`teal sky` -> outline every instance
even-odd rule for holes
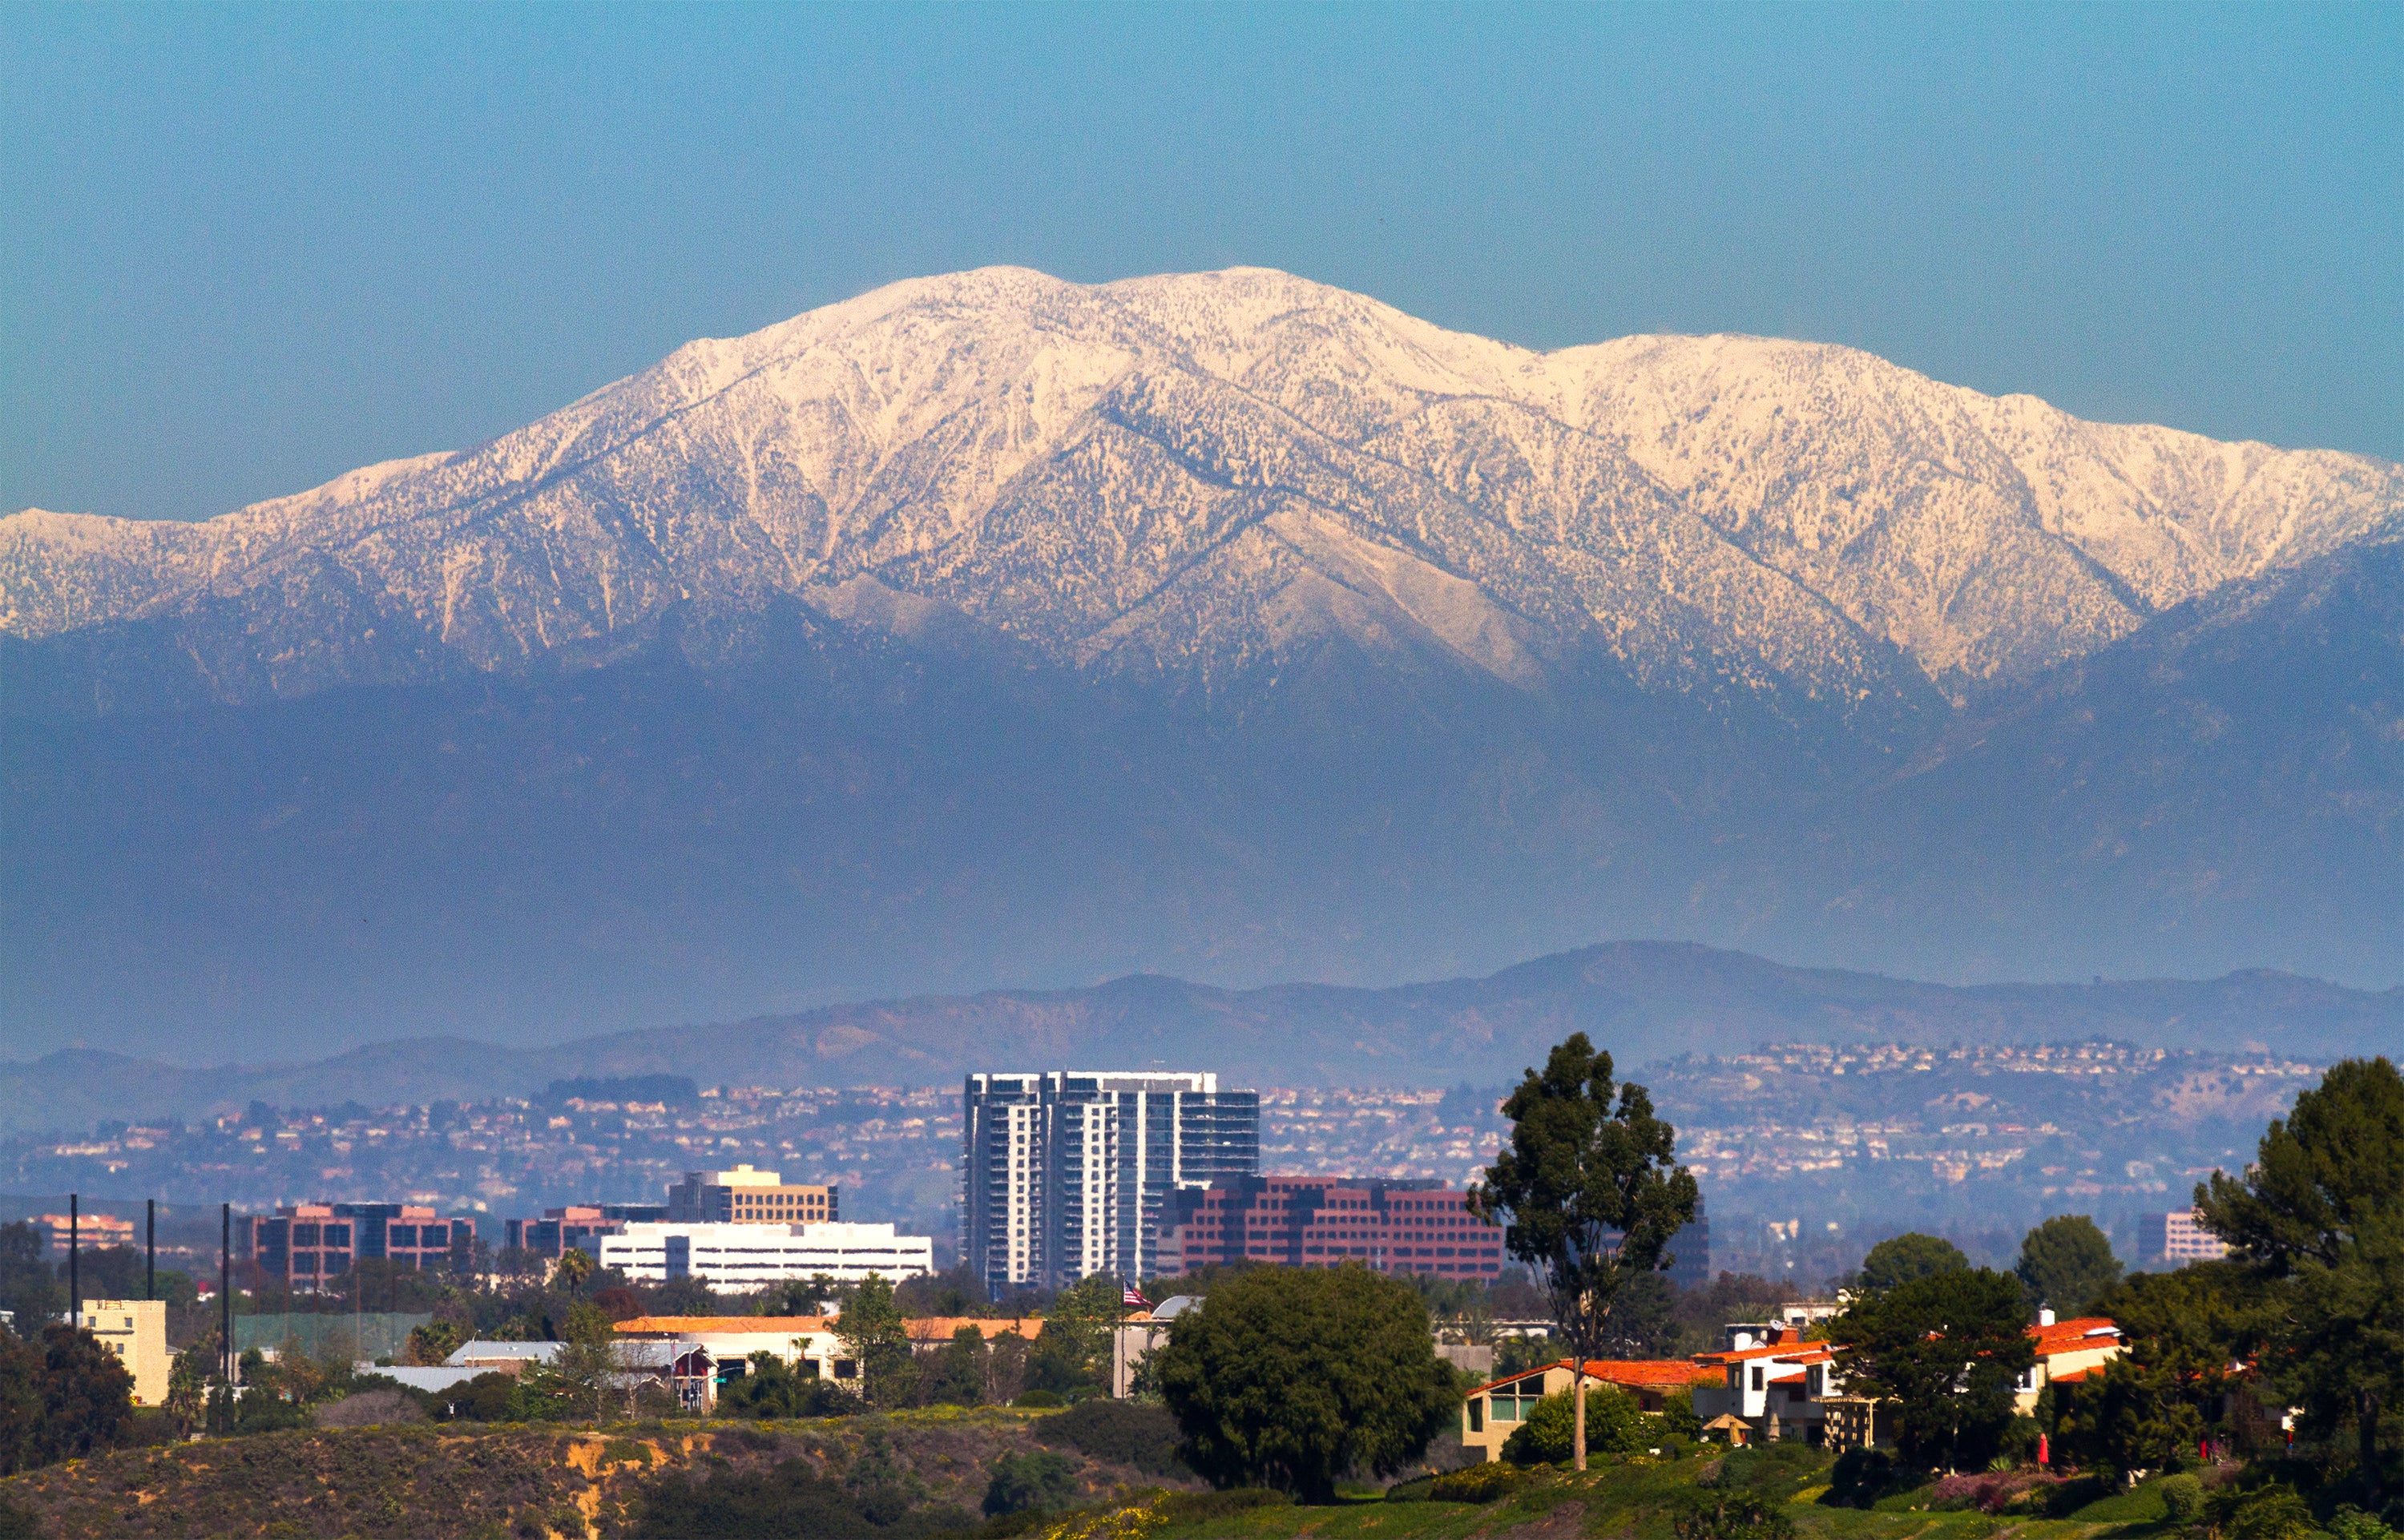
[[[899,277],[1006,261],[1083,280],[1243,263],[1277,266],[1378,297],[1443,324],[1546,347],[1653,329],[1772,333],[1852,343],[1982,391],[2032,391],[2083,415],[2404,457],[2404,6],[1632,8],[1065,7],[0,7],[0,506],[203,517],[379,459],[470,444],[524,423],[701,335],[733,335]]]

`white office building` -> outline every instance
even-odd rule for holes
[[[1154,1274],[1164,1207],[1177,1188],[1212,1186],[1258,1170],[1258,1093],[1219,1089],[1215,1073],[1063,1071],[970,1074],[964,1091],[962,1253],[996,1295],[1016,1283],[1058,1288],[1097,1272],[1139,1279]]]
[[[890,1281],[934,1274],[931,1238],[897,1235],[894,1225],[833,1222],[784,1225],[730,1223],[630,1223],[621,1234],[601,1238],[599,1266],[621,1268],[630,1280],[656,1282],[691,1276],[721,1292],[753,1291],[779,1281],[823,1275],[842,1282],[858,1282],[873,1273]]]

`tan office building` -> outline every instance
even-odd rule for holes
[[[117,1356],[134,1380],[133,1402],[141,1407],[161,1406],[167,1394],[172,1365],[166,1339],[164,1301],[87,1300],[82,1303],[77,1323],[91,1333],[105,1350]]]
[[[683,1181],[669,1187],[666,1221],[673,1223],[723,1223],[792,1225],[839,1222],[839,1187],[832,1184],[785,1184],[778,1171],[762,1170],[745,1163],[730,1170],[686,1172]]]

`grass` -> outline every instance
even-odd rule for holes
[[[1403,1485],[1400,1501],[1365,1502],[1348,1492],[1334,1505],[1306,1507],[1275,1503],[1238,1509],[1200,1510],[1193,1498],[1147,1494],[1064,1515],[1026,1532],[1030,1540],[1565,1540],[1573,1535],[1613,1540],[1671,1540],[1671,1515],[1710,1481],[1782,1505],[1803,1540],[2117,1540],[2152,1534],[2160,1515],[2159,1498],[2142,1491],[2089,1505],[2066,1520],[1926,1511],[1927,1490],[1907,1495],[1895,1511],[1866,1511],[1825,1505],[1830,1461],[1810,1450],[1747,1451],[1731,1459],[1599,1462],[1584,1475],[1558,1469],[1538,1470],[1504,1497],[1486,1504],[1424,1501],[1425,1478]]]

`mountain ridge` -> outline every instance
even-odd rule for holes
[[[1609,656],[1645,678],[1698,646],[1728,672],[1833,691],[1882,689],[1884,646],[1952,694],[2093,650],[2171,603],[2360,537],[2404,511],[2404,469],[2358,456],[2211,441],[2157,427],[2081,423],[2029,397],[1982,398],[1844,347],[1735,336],[1628,338],[1541,354],[1433,327],[1366,299],[1259,268],[1080,287],[1013,268],[909,281],[734,339],[699,341],[535,424],[470,450],[384,462],[301,493],[174,530],[35,511],[0,520],[0,629],[31,640],[138,618],[168,619],[195,655],[225,653],[224,625],[279,648],[264,680],[217,668],[210,688],[237,699],[419,677],[429,667],[516,668],[538,653],[610,656],[613,637],[674,600],[748,613],[774,592],[813,600],[858,579],[936,602],[1076,666],[1112,655],[1158,667],[1268,651],[1293,628],[1421,632],[1506,680]]]
[[[2404,987],[2366,992],[2272,970],[2243,970],[2215,979],[1950,986],[1838,969],[1802,968],[1688,943],[1608,943],[1529,960],[1487,975],[1368,988],[1296,983],[1234,990],[1158,975],[1131,975],[1083,987],[871,1001],[742,1021],[617,1032],[530,1048],[447,1037],[370,1043],[316,1062],[186,1068],[93,1050],[63,1050],[33,1061],[0,1062],[0,1134],[81,1128],[102,1119],[190,1118],[237,1111],[255,1099],[278,1106],[384,1105],[531,1095],[554,1078],[679,1072],[709,1085],[832,1085],[942,1084],[981,1068],[1210,1068],[1240,1084],[1369,1087],[1508,1083],[1567,1032],[1586,1030],[1629,1071],[1684,1054],[1740,1054],[1771,1043],[2030,1043],[2106,1038],[2145,1046],[2327,1057],[2377,1051],[2404,1029]],[[705,1065],[741,1066],[736,1079],[701,1071]]]

